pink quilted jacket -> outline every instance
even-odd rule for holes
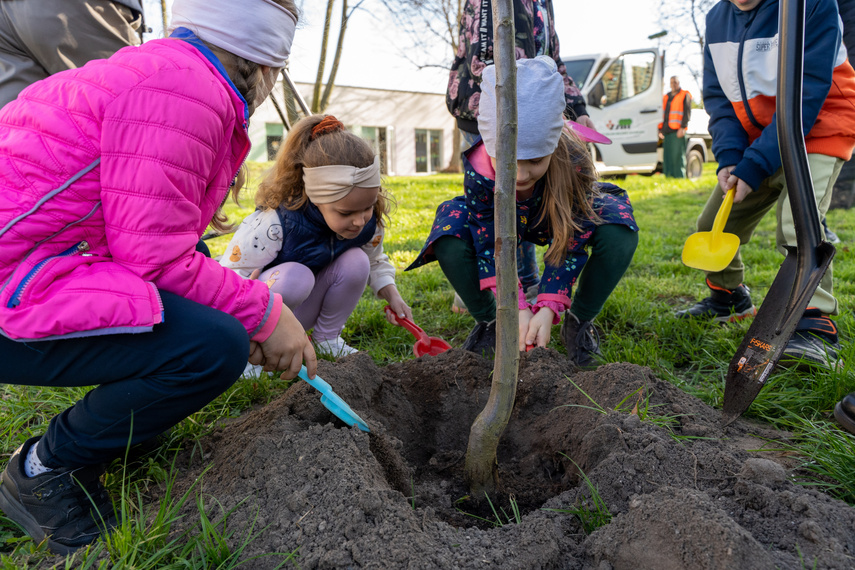
[[[60,73],[29,87],[0,111],[0,332],[12,339],[26,340],[147,331],[164,319],[158,290],[168,291],[230,314],[240,320],[253,340],[265,340],[278,320],[281,304],[261,281],[246,280],[195,251],[195,246],[221,202],[249,149],[243,101],[220,72],[195,48],[182,40],[164,39],[121,50],[110,59],[94,61],[80,69]]]

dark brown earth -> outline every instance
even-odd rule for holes
[[[562,354],[541,348],[522,356],[516,405],[498,452],[501,487],[491,499],[503,525],[498,527],[460,511],[496,521],[491,508],[476,510],[461,479],[470,424],[483,407],[490,389],[492,363],[458,348],[445,353],[378,368],[365,353],[319,364],[319,372],[371,427],[370,434],[343,425],[321,405],[318,393],[303,381],[295,384],[279,399],[232,422],[202,441],[204,461],[182,457],[177,491],[185,490],[199,475],[207,506],[218,502],[227,510],[237,507],[227,521],[237,543],[251,524],[260,534],[247,548],[245,557],[299,549],[297,563],[301,568],[456,568],[691,569],[855,568],[855,508],[794,482],[799,460],[774,451],[776,440],[787,436],[741,420],[722,429],[720,412],[654,376],[649,369],[629,364],[610,364],[593,371],[574,372]],[[574,463],[589,477],[612,516],[611,522],[586,535],[576,515],[546,509],[591,508],[591,492]],[[275,568],[283,559],[267,557],[247,561],[247,568]],[[520,523],[508,521],[512,512],[510,496],[522,512]],[[649,420],[650,416],[674,418],[669,428]]]

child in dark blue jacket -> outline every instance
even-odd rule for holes
[[[783,255],[786,244],[795,245],[796,237],[779,151],[775,111],[776,107],[779,0],[733,0],[716,4],[707,15],[703,96],[709,115],[714,154],[719,163],[718,182],[698,220],[697,231],[709,231],[726,192],[735,187],[734,205],[723,231],[739,236],[741,244],[747,244],[763,216],[775,206],[777,218],[776,244]],[[842,41],[842,29],[835,0],[806,0],[804,59],[804,82],[802,106],[805,140],[819,219],[823,219],[831,201],[833,187],[844,162],[850,158],[855,144],[855,76]],[[832,270],[829,266],[783,354],[781,364],[792,362],[830,368],[838,365],[839,340],[836,325],[829,316],[838,314],[838,304],[832,293]],[[684,318],[700,318],[726,322],[753,316],[756,312],[747,288],[742,284],[744,269],[740,252],[723,271],[706,273],[706,281],[712,295],[677,315]]]

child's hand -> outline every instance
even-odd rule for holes
[[[413,321],[412,310],[402,298],[395,286],[390,284],[382,288],[378,293],[379,297],[387,301],[393,312],[385,311],[387,321],[394,325],[398,325],[397,317],[403,317]]]
[[[732,171],[735,167],[735,165],[731,165],[720,169],[717,174],[718,182],[720,188],[723,193],[725,193],[733,186],[733,182],[730,181]]]
[[[581,115],[576,118],[576,122],[586,127],[596,130],[596,128],[590,116],[586,115]]]
[[[733,179],[733,184],[737,187],[734,196],[734,203],[740,203],[746,196],[750,194],[753,190],[746,182],[740,179],[733,175],[731,175],[729,179]]]
[[[546,347],[550,339],[552,325],[554,317],[554,312],[550,309],[546,307],[542,307],[535,315],[528,309],[520,311],[520,351],[525,351],[528,346]]]
[[[317,359],[314,349],[305,332],[299,322],[287,306],[283,306],[278,322],[272,334],[263,343],[250,343],[250,350],[249,363],[256,365],[262,365],[265,371],[283,370],[282,379],[292,379],[296,377],[300,370],[303,360],[305,360],[308,376],[314,378],[317,368]]]
[[[526,351],[526,341],[525,341],[530,322],[534,316],[534,315],[529,308],[519,310],[519,348],[520,352]]]

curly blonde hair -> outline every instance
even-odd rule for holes
[[[303,168],[337,165],[347,165],[362,169],[373,164],[375,157],[374,150],[365,140],[350,132],[331,116],[318,114],[303,118],[292,127],[277,154],[274,166],[262,182],[256,195],[256,204],[262,208],[275,209],[281,205],[290,210],[299,210],[309,201],[303,181]],[[391,200],[382,185],[373,211],[378,224],[383,226],[391,207]],[[339,126],[330,127],[331,123]]]

